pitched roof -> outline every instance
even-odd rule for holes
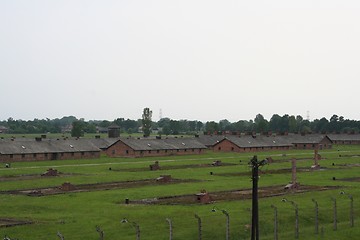
[[[360,141],[360,134],[328,134],[328,137],[333,141]]]
[[[118,140],[121,141],[125,144],[131,148],[135,150],[161,150],[194,149],[206,149],[206,146],[201,143],[194,138],[178,138],[156,139],[148,139],[124,138],[126,139],[122,139]]]
[[[248,147],[277,147],[292,146],[292,144],[288,142],[281,138],[272,136],[258,136],[254,137],[252,136],[247,135],[243,136],[229,136],[225,138],[227,139],[236,145],[243,148]]]
[[[197,141],[205,145],[206,146],[212,146],[219,142],[220,141],[225,138],[225,136],[219,135],[201,135],[195,139],[199,140]]]
[[[298,134],[288,134],[290,135],[278,136],[276,137],[282,138],[290,143],[295,144],[316,144],[321,142],[322,141],[326,138],[328,138],[329,141],[332,141],[326,136],[328,135],[316,134],[308,134],[304,135]]]
[[[93,138],[88,140],[90,141],[90,142],[97,147],[101,149],[106,149],[112,145],[120,139],[118,138]]]
[[[65,139],[67,140],[61,139],[50,139],[39,141],[32,140],[32,141],[28,139],[23,141],[20,140],[12,141],[8,139],[2,139],[0,142],[0,154],[21,154],[44,153],[50,153],[73,152],[98,152],[101,150],[86,139]]]

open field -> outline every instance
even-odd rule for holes
[[[230,216],[230,239],[250,239],[251,182],[250,177],[251,170],[247,164],[254,153],[239,154],[209,152],[203,155],[142,158],[103,158],[91,160],[74,160],[12,163],[11,168],[0,167],[0,203],[0,236],[8,235],[12,238],[28,240],[51,239],[59,239],[56,235],[58,231],[67,239],[100,239],[95,227],[99,225],[104,232],[105,239],[135,239],[135,229],[131,224],[121,223],[121,219],[125,218],[140,225],[141,238],[150,240],[169,239],[169,225],[165,218],[171,218],[173,225],[173,239],[198,239],[198,231],[196,214],[202,218],[203,239],[214,240],[225,239],[225,216],[220,211],[212,213],[211,208],[226,209]],[[360,146],[334,146],[333,149],[319,151],[322,157],[320,170],[311,170],[313,151],[305,150],[297,150],[282,152],[265,152],[257,153],[259,160],[271,156],[274,162],[261,168],[259,184],[260,235],[262,239],[273,239],[273,224],[274,210],[269,206],[274,205],[278,208],[279,230],[279,239],[294,239],[294,228],[295,224],[294,207],[288,202],[280,201],[285,198],[298,204],[300,239],[360,239],[360,180]],[[297,192],[287,191],[281,188],[291,181],[291,157],[299,158],[297,178],[301,189]],[[340,195],[341,191],[351,194],[354,200],[355,227],[349,226],[350,199],[345,195]],[[202,190],[209,192],[214,201],[208,204],[197,203],[196,194]],[[314,220],[315,216],[313,198],[317,200],[319,207],[319,235],[314,235]],[[337,231],[333,230],[333,204],[332,197],[337,199]],[[41,176],[49,167],[59,171],[59,176],[47,177]],[[161,175],[171,175],[173,181],[166,183],[160,183],[155,180]],[[71,183],[75,189],[65,191],[58,188],[65,182]],[[148,166],[158,160],[161,168],[157,171],[150,171]],[[214,160],[222,160],[223,166],[210,166]],[[43,192],[37,196],[27,194],[34,190]],[[49,194],[43,189],[51,189],[57,193]],[[127,198],[130,204],[124,204]]]

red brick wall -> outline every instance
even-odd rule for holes
[[[179,150],[160,150],[142,151],[135,151],[135,157],[139,157],[156,156],[163,156],[180,155],[187,155],[196,154],[200,154],[204,152],[204,150],[200,149],[181,149]]]
[[[106,150],[105,149],[105,154],[110,157],[138,157],[159,156],[179,155],[196,154],[200,154],[204,152],[204,149],[195,149],[167,150],[151,150],[136,151],[131,148],[123,143],[122,141],[118,141],[113,145]]]
[[[213,149],[216,152],[240,152],[238,153],[245,152],[257,152],[262,151],[281,150],[288,150],[291,148],[287,146],[281,147],[253,147],[241,148],[236,145],[230,141],[226,139],[222,141],[214,146]]]
[[[135,155],[135,153],[133,149],[126,145],[121,141],[119,141],[117,142],[104,151],[106,155],[110,157],[125,156],[134,157]]]
[[[42,153],[32,154],[34,153],[28,154],[12,154],[0,155],[0,162],[12,162],[29,161],[33,161],[54,160],[58,160],[79,159],[87,159],[100,158],[100,152],[78,152],[72,153],[68,152],[70,153],[56,153],[56,157],[54,153]]]
[[[299,144],[294,144],[294,149],[310,149],[312,150],[317,148],[320,149],[330,149],[332,148],[332,144],[327,142],[322,143],[318,144],[319,143],[314,144],[306,143],[308,144],[303,143]]]
[[[339,144],[350,145],[359,145],[360,143],[360,141],[356,140],[344,140],[346,141],[340,140],[336,140],[332,142],[335,144]]]
[[[243,148],[239,148],[238,146],[234,144],[230,141],[226,139],[224,139],[224,140],[220,142],[213,147],[213,150],[216,152],[244,152],[244,150]]]
[[[296,143],[298,144],[293,144],[293,149],[314,149],[318,147],[320,145],[318,144],[302,143]]]

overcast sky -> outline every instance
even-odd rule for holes
[[[112,1],[66,0],[57,1],[41,0],[0,0],[0,121],[9,118],[28,120],[50,118],[58,118],[71,115],[88,120],[112,120],[119,117],[134,119],[141,118],[143,108],[148,107],[153,111],[153,120],[158,121],[161,108],[163,117],[205,121],[227,119],[232,122],[242,119],[253,119],[259,113],[269,120],[274,113],[307,116],[308,110],[311,119],[324,117],[328,119],[334,114],[359,121],[360,65],[360,1],[304,0],[299,1],[279,0],[264,1],[162,0],[116,0]]]

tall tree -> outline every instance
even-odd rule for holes
[[[302,127],[303,125],[303,121],[304,121],[302,116],[301,115],[297,115],[296,117],[297,127],[297,132],[301,132]]]
[[[205,127],[205,131],[211,134],[214,133],[214,132],[219,130],[219,128],[218,123],[217,123],[214,121],[208,121],[210,122],[206,122]]]
[[[84,135],[84,122],[80,120],[76,120],[74,121],[73,121],[72,125],[71,136],[74,137],[80,137]]]
[[[290,115],[286,114],[282,116],[281,119],[280,131],[283,132],[288,132],[289,130],[289,116]]]
[[[297,123],[296,119],[294,115],[291,115],[289,118],[289,132],[294,133],[297,131]]]
[[[281,116],[277,114],[273,114],[273,115],[270,120],[269,125],[270,123],[270,129],[274,132],[281,132],[281,128],[282,120]]]
[[[268,130],[268,121],[264,118],[262,114],[257,114],[254,120],[255,127],[255,131],[260,133],[265,132]]]
[[[231,124],[227,119],[222,119],[224,120],[220,120],[219,123],[219,130],[224,131],[228,130],[228,129]]]
[[[169,127],[171,134],[178,135],[180,133],[181,129],[181,125],[180,121],[174,120],[170,120],[169,125]]]
[[[317,127],[316,131],[321,133],[326,132],[328,128],[327,127],[329,126],[327,126],[329,122],[325,117],[324,117],[320,119],[317,125]]]
[[[144,137],[146,137],[150,136],[152,123],[152,112],[149,108],[145,108],[143,109],[142,120],[142,128],[144,135]]]

